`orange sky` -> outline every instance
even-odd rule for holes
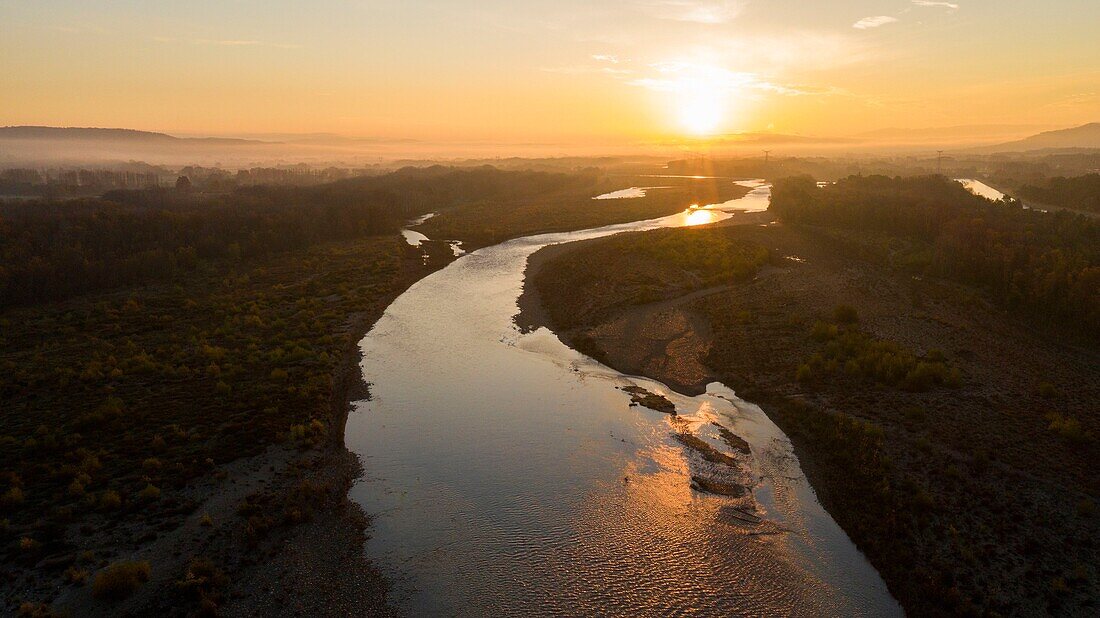
[[[1093,0],[1032,1],[1016,0],[842,0],[815,2],[780,0],[457,1],[396,0],[109,2],[0,0],[0,124],[125,127],[183,133],[333,132],[361,136],[569,143],[628,143],[681,135],[755,131],[817,135],[847,135],[887,127],[927,127],[975,124],[1075,125],[1100,119],[1100,50],[1094,29],[1100,22],[1100,3]]]

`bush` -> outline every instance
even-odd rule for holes
[[[804,382],[810,380],[812,377],[812,371],[811,367],[807,364],[803,364],[798,367],[796,374],[796,380],[800,382]]]
[[[18,487],[11,487],[0,499],[0,505],[7,507],[12,507],[20,505],[24,502],[25,498],[22,489]]]
[[[841,324],[853,324],[859,321],[857,309],[848,305],[838,305],[834,310],[834,321]]]
[[[1050,423],[1048,429],[1054,432],[1064,439],[1073,442],[1087,442],[1092,440],[1093,436],[1092,432],[1088,432],[1083,429],[1078,419],[1056,413],[1046,415]]]
[[[150,483],[146,485],[146,487],[139,492],[139,497],[145,500],[153,501],[160,498],[161,490]]]
[[[100,508],[107,510],[115,510],[121,507],[121,498],[118,492],[111,490],[106,490],[101,494],[99,502]]]
[[[217,610],[222,598],[221,590],[225,588],[228,582],[227,578],[221,570],[215,567],[211,561],[205,558],[195,558],[190,563],[182,579],[177,581],[177,587],[193,599],[198,602],[199,608],[198,615],[217,615]]]
[[[150,578],[151,568],[147,561],[120,561],[112,564],[102,570],[97,574],[93,583],[92,592],[93,596],[98,599],[117,600],[125,599],[134,593]]]
[[[837,337],[839,331],[836,326],[822,321],[816,321],[811,332],[811,337],[816,340],[821,341],[827,341]]]
[[[66,581],[72,584],[81,584],[88,578],[88,572],[85,570],[75,566],[69,566],[64,573],[64,577]]]

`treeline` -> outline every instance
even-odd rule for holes
[[[771,206],[785,222],[839,229],[848,241],[859,244],[866,254],[881,256],[915,273],[945,277],[987,289],[998,303],[1064,324],[1082,325],[1093,335],[1100,334],[1100,224],[1085,217],[1062,212],[1042,213],[1023,209],[1013,203],[995,203],[974,195],[955,182],[939,176],[901,178],[853,176],[820,188],[810,177],[789,178],[775,183]]]
[[[1046,179],[1036,184],[1026,184],[1020,187],[1019,192],[1022,198],[1034,200],[1043,204],[1100,213],[1100,174],[1092,173],[1081,176],[1067,178],[1060,176]]]
[[[488,167],[472,169],[435,168],[407,168],[388,175],[356,178],[319,186],[261,186],[241,188],[228,195],[208,197],[161,189],[110,192],[101,198],[51,202],[39,201],[0,205],[0,307],[63,299],[79,294],[165,278],[216,260],[249,259],[308,247],[318,243],[396,232],[406,219],[431,211],[471,202],[510,200],[553,191],[577,182],[592,182],[588,177],[530,172],[507,172]]]

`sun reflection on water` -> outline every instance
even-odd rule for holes
[[[712,211],[704,209],[696,209],[689,212],[686,217],[686,226],[694,226],[712,223],[720,219],[720,215]]]

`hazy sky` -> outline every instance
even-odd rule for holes
[[[1100,120],[1100,0],[477,0],[196,0],[186,1],[0,0],[0,124],[127,127],[190,133],[335,132],[363,136],[523,141],[555,143],[645,140],[691,132],[767,131],[840,136],[885,127],[923,127],[994,123],[1071,125]]]

